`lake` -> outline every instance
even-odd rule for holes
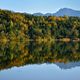
[[[0,43],[0,80],[80,80],[80,42],[38,42],[33,41],[29,42],[14,42],[4,43]]]

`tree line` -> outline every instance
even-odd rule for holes
[[[31,39],[34,40],[49,39],[47,40],[54,39],[61,39],[65,38],[76,39],[80,38],[80,17],[71,17],[65,16],[61,17],[60,15],[60,17],[54,16],[35,16],[30,14],[14,12],[13,11],[3,10],[0,9],[0,40],[6,41],[9,40],[15,40],[22,41]]]

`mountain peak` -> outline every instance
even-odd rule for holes
[[[60,8],[58,12],[61,11],[69,12],[73,11],[77,11],[78,10],[74,10],[69,8],[61,8],[61,10]]]
[[[61,8],[63,9],[59,9],[59,11],[58,11],[53,15],[60,16],[65,16],[63,15],[72,16],[80,16],[80,11],[75,10],[68,8]]]

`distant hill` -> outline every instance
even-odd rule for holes
[[[32,15],[37,16],[44,16],[44,14],[40,13],[35,13]]]
[[[61,8],[63,9],[59,9],[56,13],[48,13],[44,14],[40,13],[35,13],[32,15],[39,16],[62,16],[66,15],[67,16],[75,16],[80,17],[80,11],[75,10],[67,8]]]

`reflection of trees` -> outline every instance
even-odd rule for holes
[[[47,63],[62,62],[66,63],[70,62],[73,62],[80,61],[80,43],[74,42],[76,43],[70,42],[71,43],[59,42],[53,42],[55,43],[51,42],[45,42],[47,43],[43,42],[42,43],[36,42],[9,42],[11,43],[3,44],[1,42],[0,47],[0,69],[9,68],[9,67],[18,66],[22,66],[28,64],[45,63],[49,62]]]

